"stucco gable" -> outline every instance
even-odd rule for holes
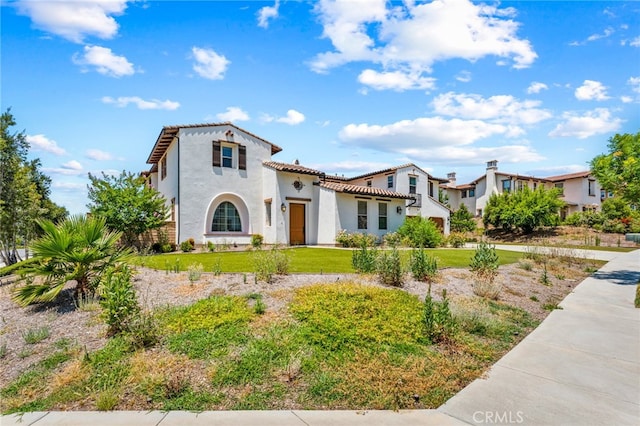
[[[198,124],[178,125],[164,126],[159,135],[147,160],[147,164],[157,164],[160,160],[175,137],[181,129],[194,128],[223,127],[227,126],[245,134],[250,137],[262,142],[271,146],[271,153],[272,155],[282,151],[282,148],[268,141],[229,122],[223,122],[221,123],[212,123]]]

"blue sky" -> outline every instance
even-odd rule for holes
[[[2,1],[1,52],[2,111],[10,106],[20,129],[26,131],[33,155],[41,159],[45,173],[52,177],[52,199],[75,213],[86,211],[87,173],[148,170],[146,159],[163,125],[229,121],[284,148],[273,161],[294,162],[333,174],[350,176],[411,162],[440,177],[454,170],[461,184],[483,175],[486,161],[498,159],[500,171],[543,176],[586,170],[588,160],[607,150],[607,140],[616,133],[634,133],[640,130],[640,3],[619,1],[477,2],[458,0],[388,2],[380,0],[260,1]]]

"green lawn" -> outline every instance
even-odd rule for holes
[[[135,259],[135,264],[159,270],[173,270],[176,266],[180,271],[184,271],[191,265],[201,263],[206,271],[212,271],[214,268],[226,273],[243,272],[253,272],[253,252],[249,251],[236,252],[192,253],[176,253],[148,256],[140,256]],[[290,248],[284,249],[289,254],[290,262],[289,273],[354,273],[351,263],[352,250],[324,248],[305,248]],[[438,267],[467,267],[475,250],[455,249],[427,249],[428,254],[438,257]],[[497,250],[501,264],[508,264],[517,262],[522,257],[522,253],[501,250]],[[411,250],[401,250],[403,258],[407,260]]]

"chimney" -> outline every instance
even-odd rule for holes
[[[451,172],[447,174],[448,181],[447,184],[448,187],[455,187],[456,185],[456,174],[455,172]]]
[[[498,160],[492,160],[487,162],[487,170],[491,169],[496,170],[497,170],[497,166]]]

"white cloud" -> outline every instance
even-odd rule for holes
[[[246,121],[250,119],[249,115],[239,107],[232,106],[227,108],[226,112],[216,114],[216,118],[221,121],[229,122]]]
[[[579,139],[584,139],[599,134],[604,134],[616,131],[621,127],[622,120],[618,118],[612,117],[610,111],[605,108],[597,108],[582,115],[572,112],[567,112],[563,114],[563,122],[557,125],[555,129],[550,132],[548,136],[555,137],[576,137]]]
[[[382,170],[393,166],[395,164],[387,163],[360,161],[338,161],[340,162],[321,163],[320,162],[309,166],[317,170],[325,170],[335,174],[342,174],[347,173],[348,176],[356,176],[354,175],[370,172],[376,170]]]
[[[123,97],[113,98],[108,96],[102,97],[102,102],[106,104],[113,104],[122,108],[132,104],[136,105],[140,110],[175,110],[180,107],[180,103],[168,100],[162,101],[156,99],[146,100],[136,96],[130,97]]]
[[[502,9],[482,4],[475,4],[468,0],[443,0],[417,4],[412,0],[400,5],[382,0],[322,0],[314,7],[323,27],[323,37],[331,40],[335,50],[318,54],[310,65],[315,72],[325,72],[332,68],[352,61],[368,61],[382,65],[385,73],[401,70],[416,75],[430,71],[433,63],[453,58],[459,58],[474,61],[486,56],[496,56],[500,58],[511,58],[516,69],[530,66],[537,56],[528,40],[518,38],[516,34],[519,24],[511,19],[514,13],[513,9]]]
[[[437,96],[432,102],[435,112],[442,115],[453,116],[466,119],[491,120],[497,123],[507,123],[515,126],[519,124],[534,124],[552,117],[551,111],[539,108],[541,102],[529,100],[520,101],[509,95],[500,95],[484,98],[476,94],[458,94],[449,92]]]
[[[582,86],[578,87],[575,91],[575,97],[579,100],[595,100],[600,101],[604,100],[609,99],[606,93],[606,87],[601,83],[597,81],[589,80],[585,80]]]
[[[629,42],[629,45],[633,47],[640,47],[640,36],[637,36]]]
[[[48,152],[59,156],[65,154],[66,152],[64,149],[58,146],[56,141],[48,138],[42,134],[38,134],[36,135],[27,135],[25,140],[29,143],[30,147],[36,150]]]
[[[535,81],[530,84],[526,91],[529,94],[535,94],[539,93],[543,90],[548,90],[548,86],[546,84],[539,82],[535,82]]]
[[[640,94],[640,76],[636,77],[631,77],[627,80],[627,84],[631,86],[633,92]]]
[[[266,123],[273,122],[277,122],[286,124],[291,125],[296,125],[301,123],[305,121],[305,115],[293,109],[287,110],[287,115],[283,117],[275,117],[268,114],[262,114],[260,118],[261,121]]]
[[[539,176],[543,177],[560,175],[579,172],[584,171],[589,167],[585,165],[571,164],[573,165],[557,166],[541,167],[527,171],[526,174],[533,176]]]
[[[362,84],[369,86],[376,90],[386,90],[390,89],[400,91],[415,89],[430,90],[435,88],[435,78],[427,77],[422,77],[421,73],[406,73],[402,71],[380,72],[370,69],[365,69],[358,77],[358,81]]]
[[[587,39],[587,41],[595,41],[603,38],[607,38],[614,33],[613,29],[609,27],[604,30],[602,34],[596,34],[590,35]]]
[[[205,48],[193,47],[192,50],[192,55],[196,62],[193,66],[194,71],[203,78],[215,80],[223,79],[226,71],[231,62],[224,56],[217,53],[212,49]]]
[[[71,160],[56,168],[43,168],[42,171],[53,174],[70,175],[79,175],[84,173],[82,164],[75,160]]]
[[[257,14],[258,18],[258,26],[264,28],[268,28],[269,24],[269,20],[274,19],[278,17],[279,4],[279,0],[276,0],[274,6],[267,6],[263,7],[259,10]]]
[[[133,64],[128,61],[126,57],[113,54],[111,49],[99,46],[84,46],[84,55],[74,54],[72,60],[76,65],[85,66],[90,66],[95,67],[96,71],[104,75],[115,77],[119,77],[133,75],[135,72]]]
[[[467,83],[465,82],[470,82],[472,78],[471,75],[472,74],[468,71],[462,71],[455,77],[458,81],[462,82]]]
[[[115,158],[114,157],[111,153],[97,149],[89,149],[85,152],[85,156],[90,159],[98,161],[107,161],[112,160]]]
[[[35,27],[77,43],[82,43],[86,36],[95,36],[102,39],[110,39],[116,35],[119,27],[112,15],[121,15],[127,7],[127,0],[103,0],[81,1],[42,1],[20,0],[16,5],[18,12],[29,17]]]
[[[352,124],[343,127],[339,133],[339,138],[346,144],[386,152],[395,152],[413,156],[418,151],[441,147],[450,148],[467,145],[488,137],[498,135],[507,136],[512,130],[509,126],[488,123],[480,120],[445,119],[441,117],[424,117],[411,120],[403,120],[386,125]]]
[[[293,109],[288,109],[286,117],[281,117],[276,119],[277,122],[286,124],[291,125],[297,125],[305,121],[305,115]]]
[[[628,96],[621,96],[620,99],[623,103],[629,103],[633,102],[633,98]]]
[[[52,188],[53,188],[70,192],[76,192],[79,190],[86,190],[87,185],[83,183],[63,182],[57,181],[57,180],[52,183]]]

